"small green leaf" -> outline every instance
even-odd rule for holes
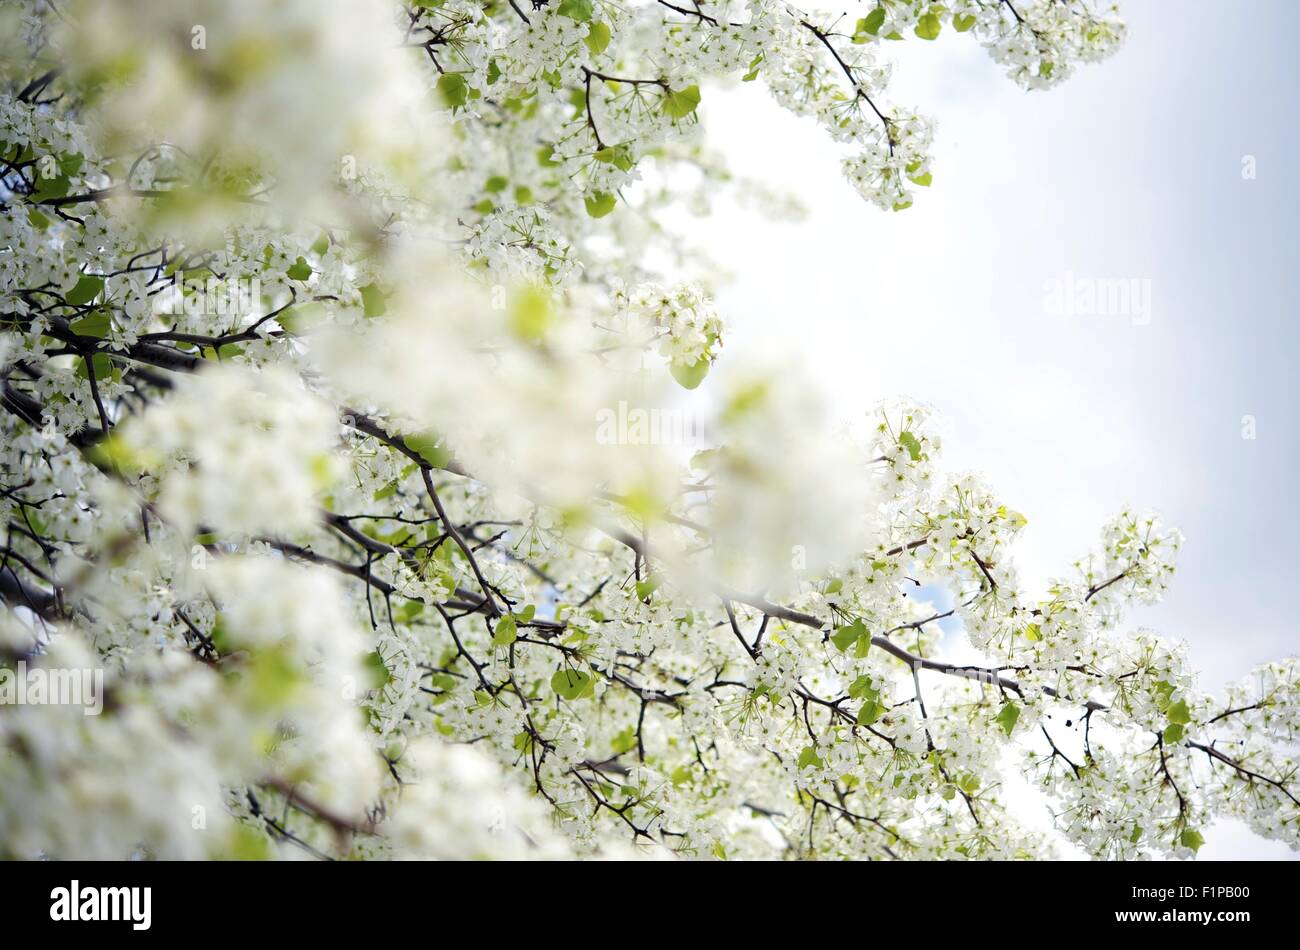
[[[1168,719],[1172,723],[1182,725],[1186,725],[1191,722],[1190,713],[1187,704],[1185,700],[1179,700],[1178,702],[1170,704],[1166,711]]]
[[[976,15],[965,15],[957,14],[953,16],[952,24],[957,32],[965,32],[970,30],[976,24],[977,20]]]
[[[831,640],[840,651],[846,651],[868,633],[862,618],[857,618],[850,624],[839,627],[832,633]]]
[[[848,691],[850,698],[857,699],[876,699],[879,695],[879,691],[874,687],[872,677],[864,674],[856,678],[850,686]]]
[[[1165,729],[1162,735],[1163,741],[1168,744],[1175,744],[1181,741],[1185,734],[1185,727],[1181,724],[1171,723]]]
[[[886,18],[886,12],[883,7],[877,7],[863,19],[859,21],[860,31],[869,34],[873,36],[877,36]]]
[[[1011,736],[1020,716],[1020,709],[1014,702],[1008,701],[1001,708],[995,720],[1009,738]]]
[[[643,601],[648,599],[660,585],[661,581],[660,577],[656,575],[637,582],[635,586],[636,588],[637,597]]]
[[[556,11],[561,15],[566,16],[578,22],[589,22],[594,14],[592,0],[563,0]]]
[[[269,709],[285,705],[297,692],[305,680],[285,647],[281,646],[256,652],[248,660],[246,681],[250,704],[259,709]]]
[[[1157,681],[1154,685],[1156,706],[1162,712],[1167,711],[1172,701],[1172,696],[1175,691],[1174,686],[1168,682],[1163,681]]]
[[[525,341],[535,343],[543,339],[555,320],[556,314],[550,295],[544,288],[530,284],[523,287],[512,299],[510,304],[509,323],[514,334]]]
[[[797,763],[798,768],[801,769],[812,767],[819,768],[823,767],[823,761],[818,755],[816,749],[812,746],[807,746],[801,752],[798,758]]]
[[[440,437],[433,434],[407,435],[404,439],[407,446],[434,468],[442,468],[451,461],[452,453],[442,445]]]
[[[594,155],[597,161],[614,165],[624,171],[630,171],[636,164],[630,149],[626,144],[615,146],[607,146],[597,151]]]
[[[661,107],[665,114],[674,119],[681,119],[687,117],[695,111],[701,100],[699,86],[693,84],[679,91],[668,90],[663,99]]]
[[[438,79],[436,87],[445,104],[452,108],[463,107],[468,100],[469,91],[467,82],[464,76],[458,73],[443,73]]]
[[[932,184],[932,175],[929,171],[925,173],[911,178],[910,180],[919,186],[928,187]]]
[[[923,457],[920,442],[911,431],[903,431],[899,437],[899,443],[906,448],[912,461],[920,461]]]
[[[370,689],[379,689],[388,684],[392,678],[391,673],[381,654],[377,651],[373,651],[364,658],[364,664],[369,680]]]
[[[114,375],[114,368],[111,360],[105,353],[94,353],[89,364],[83,356],[76,368],[76,376],[85,379],[89,379],[89,372],[88,365],[93,368],[96,380],[102,382]]]
[[[613,194],[605,192],[596,192],[586,196],[584,201],[587,212],[592,218],[601,218],[611,213],[616,205],[616,200]]]
[[[592,55],[599,55],[608,47],[611,37],[610,27],[605,22],[597,22],[590,25],[588,33],[584,41]]]
[[[940,34],[942,28],[942,24],[939,16],[933,13],[927,13],[920,18],[914,32],[919,37],[926,40],[935,40]]]
[[[581,671],[569,669],[563,669],[556,672],[551,679],[550,684],[553,691],[562,698],[569,701],[574,701],[591,693],[594,689],[594,682],[589,674]]]
[[[1199,831],[1190,828],[1183,830],[1180,836],[1180,843],[1185,847],[1189,848],[1195,852],[1199,851],[1200,847],[1205,843],[1205,839]]]
[[[304,281],[311,277],[313,270],[304,257],[298,256],[294,264],[289,267],[286,272],[288,277],[293,280]]]
[[[856,719],[858,725],[867,726],[872,725],[884,715],[887,709],[877,698],[868,698],[859,709]]]
[[[616,756],[630,751],[637,747],[637,740],[635,731],[632,726],[627,726],[615,735],[611,741],[611,747]]]
[[[706,376],[711,366],[710,360],[706,357],[702,357],[694,363],[687,365],[676,362],[670,363],[670,372],[674,379],[684,388],[690,390],[697,388]]]
[[[517,640],[517,627],[515,619],[511,616],[505,616],[498,619],[492,637],[492,642],[495,647],[503,648],[508,647]]]
[[[387,311],[385,295],[376,284],[372,283],[358,289],[362,299],[364,315],[369,318],[383,316]]]
[[[79,336],[83,336],[104,339],[109,336],[111,325],[109,313],[103,309],[96,309],[82,318],[72,321],[69,325],[70,329]]]
[[[67,304],[73,306],[82,306],[94,299],[104,289],[104,281],[102,277],[91,275],[83,275],[78,280],[74,287],[66,293],[64,299]]]
[[[485,184],[485,190],[491,193],[498,193],[504,190],[508,185],[508,179],[503,176],[497,175],[488,178]]]

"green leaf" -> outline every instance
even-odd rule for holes
[[[573,701],[586,696],[594,691],[594,681],[590,675],[581,671],[570,669],[563,669],[556,672],[551,679],[550,684],[553,691],[562,698],[569,701]]]
[[[899,443],[906,448],[912,461],[920,461],[923,457],[920,442],[911,431],[903,431],[899,437]]]
[[[588,34],[583,40],[593,56],[603,52],[609,44],[611,37],[610,27],[605,22],[597,22],[590,25]]]
[[[590,22],[594,13],[592,0],[562,0],[557,12],[561,15],[566,16],[578,22]]]
[[[66,173],[55,177],[38,177],[36,186],[31,196],[32,201],[40,202],[66,196],[69,192],[71,183],[70,178]]]
[[[876,699],[879,695],[879,691],[874,687],[872,677],[864,674],[856,678],[850,686],[848,691],[850,698],[857,699]]]
[[[872,725],[884,715],[887,709],[877,698],[870,698],[865,701],[859,710],[856,719],[858,725],[867,726]]]
[[[1154,684],[1155,694],[1155,702],[1158,709],[1162,712],[1166,712],[1171,704],[1172,696],[1175,691],[1174,686],[1168,682],[1163,680],[1158,681]]]
[[[630,751],[636,747],[637,741],[635,730],[633,726],[627,726],[613,737],[611,743],[611,747],[616,756]]]
[[[932,184],[932,175],[929,171],[925,173],[911,178],[911,181],[919,186],[928,187]]]
[[[268,861],[274,857],[269,837],[246,825],[236,824],[231,831],[227,852],[232,861]]]
[[[942,28],[942,24],[939,16],[933,13],[927,13],[920,18],[914,32],[919,37],[926,40],[935,40],[940,34]]]
[[[975,14],[967,15],[955,14],[952,20],[952,24],[957,32],[966,32],[973,28],[977,21]]]
[[[251,705],[260,709],[269,709],[284,705],[293,697],[303,683],[304,679],[286,649],[281,646],[254,653],[248,663],[246,680]]]
[[[797,763],[798,768],[802,769],[810,767],[822,768],[823,764],[823,760],[818,756],[816,749],[812,746],[807,746],[801,752],[798,758]]]
[[[392,678],[391,673],[381,654],[377,650],[371,652],[364,657],[364,664],[369,680],[370,689],[380,689],[389,683]]]
[[[1171,723],[1182,725],[1186,725],[1191,722],[1190,713],[1187,704],[1185,700],[1179,700],[1178,702],[1170,704],[1167,709],[1167,717]]]
[[[1198,831],[1190,828],[1184,830],[1181,834],[1179,840],[1182,845],[1196,852],[1205,842],[1203,835]]]
[[[492,639],[493,646],[501,648],[508,647],[517,640],[517,625],[515,619],[511,616],[503,616],[497,620]]]
[[[1185,727],[1181,724],[1171,723],[1165,729],[1162,735],[1163,741],[1168,744],[1175,744],[1181,741],[1185,734]]]
[[[607,146],[597,151],[594,155],[597,161],[614,165],[624,171],[629,171],[636,165],[630,149],[626,144],[615,146]]]
[[[469,91],[467,82],[464,76],[458,73],[442,73],[437,82],[437,89],[445,104],[452,108],[463,107],[468,100]]]
[[[76,335],[104,339],[109,336],[111,325],[110,316],[107,310],[101,309],[96,309],[89,314],[70,323],[69,327]]]
[[[434,468],[442,468],[451,461],[452,453],[446,448],[442,446],[440,437],[434,434],[407,435],[404,439],[407,446]]]
[[[760,53],[749,64],[748,70],[742,78],[743,82],[750,82],[755,80],[759,74],[759,70],[764,58],[764,54]]]
[[[94,299],[104,289],[104,281],[102,277],[91,275],[83,275],[78,280],[74,287],[65,294],[65,302],[72,306],[82,306]]]
[[[1026,639],[1032,642],[1037,642],[1043,639],[1040,625],[1036,623],[1030,623],[1025,627],[1024,634]]]
[[[851,646],[858,642],[860,638],[865,636],[867,632],[864,621],[859,617],[850,624],[839,627],[832,634],[831,639],[838,649],[845,652]]]
[[[681,119],[690,115],[695,111],[701,100],[699,86],[693,84],[679,91],[668,90],[663,99],[661,107],[665,114],[674,119]]]
[[[523,287],[511,300],[509,322],[512,331],[520,338],[526,341],[535,343],[543,339],[555,320],[556,316],[550,295],[544,288],[530,284]]]
[[[877,36],[886,18],[886,12],[883,7],[878,7],[859,22],[860,31],[869,34],[873,36]]]
[[[706,376],[711,366],[710,360],[706,357],[701,357],[697,362],[687,365],[676,362],[670,363],[670,372],[674,379],[684,388],[690,390],[697,388]]]
[[[605,192],[595,192],[585,197],[584,201],[587,212],[592,218],[601,218],[612,212],[616,205],[616,200],[613,194]]]
[[[96,381],[102,381],[114,376],[115,371],[111,360],[105,353],[96,353],[92,356],[90,365],[94,370]],[[89,379],[89,371],[84,356],[77,365],[76,374],[79,378]]]
[[[292,280],[305,281],[312,275],[313,270],[304,257],[298,256],[294,264],[289,267],[286,272],[287,276]]]
[[[508,185],[508,179],[503,176],[497,175],[488,178],[485,184],[485,190],[491,193],[498,193],[504,190]]]
[[[995,720],[1009,738],[1011,736],[1020,715],[1020,711],[1018,706],[1014,702],[1008,701],[1001,708]]]
[[[376,284],[372,283],[358,289],[362,299],[364,315],[369,318],[383,316],[387,311],[385,295]]]
[[[649,598],[660,585],[661,581],[660,577],[656,575],[637,582],[635,586],[637,597],[643,601]]]

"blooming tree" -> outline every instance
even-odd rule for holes
[[[1124,511],[1044,593],[1021,586],[1013,554],[1024,519],[978,478],[945,472],[928,410],[894,402],[873,408],[865,441],[822,430],[813,390],[787,366],[728,364],[706,269],[661,212],[742,188],[703,139],[704,101],[728,83],[756,83],[843,148],[845,176],[870,204],[898,212],[932,184],[930,119],[889,99],[890,42],[978,43],[1025,89],[1049,88],[1122,42],[1123,23],[1080,0],[867,0],[859,17],[822,15],[778,1],[445,0],[259,3],[255,0],[24,0],[4,5],[0,126],[0,380],[2,384],[0,660],[4,670],[104,669],[103,714],[62,703],[0,703],[0,855],[8,857],[475,857],[596,855],[904,858],[1045,856],[1062,839],[1097,857],[1192,856],[1217,816],[1240,818],[1264,835],[1300,845],[1294,742],[1300,725],[1300,668],[1294,658],[1269,664],[1221,697],[1202,693],[1180,645],[1148,631],[1123,632],[1125,608],[1155,601],[1170,582],[1180,537],[1152,516]],[[639,437],[596,438],[597,420],[617,406],[680,405],[707,416],[708,443],[689,452]],[[1007,804],[1011,788],[1029,783],[1050,807],[1051,832]],[[959,618],[965,662],[954,661],[939,625]],[[926,590],[946,590],[953,607],[929,608]]]

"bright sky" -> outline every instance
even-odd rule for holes
[[[1298,581],[1300,521],[1291,483],[1299,451],[1295,254],[1300,230],[1297,139],[1300,3],[1121,0],[1131,37],[1117,56],[1047,93],[1022,93],[967,35],[886,45],[898,61],[890,96],[937,119],[934,182],[905,213],[883,214],[859,199],[838,172],[838,151],[813,124],[774,107],[758,83],[706,96],[706,121],[737,172],[782,185],[799,195],[811,213],[799,224],[772,223],[735,210],[693,224],[693,236],[736,278],[721,294],[729,355],[777,350],[812,367],[842,419],[853,419],[878,398],[901,394],[933,404],[946,420],[946,465],[983,472],[1010,505],[1030,518],[1017,561],[1028,582],[1040,584],[1094,544],[1100,525],[1125,503],[1156,510],[1187,535],[1179,575],[1165,604],[1130,615],[1131,622],[1187,639],[1207,690],[1242,676],[1256,664],[1297,650],[1287,602]],[[1133,316],[1052,313],[1049,282],[1099,278],[1133,280],[1145,306]],[[1208,835],[1201,857],[1290,857],[1291,851],[1232,824]],[[1254,156],[1257,178],[1243,179],[1243,157]],[[1256,439],[1243,439],[1243,416],[1254,416]]]

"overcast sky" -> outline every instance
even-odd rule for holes
[[[1131,622],[1187,639],[1204,688],[1216,690],[1260,662],[1297,651],[1289,606],[1298,581],[1300,518],[1294,498],[1298,437],[1296,294],[1297,196],[1298,3],[1121,0],[1131,37],[1119,54],[1047,93],[1024,94],[967,35],[885,45],[898,61],[890,96],[937,119],[934,182],[905,213],[883,214],[859,199],[838,172],[838,150],[812,125],[775,107],[756,83],[707,101],[712,143],[727,150],[736,171],[792,188],[810,211],[800,224],[770,223],[735,210],[695,224],[695,236],[736,278],[720,295],[729,322],[728,355],[779,349],[815,368],[841,418],[852,419],[878,398],[900,394],[933,404],[946,420],[946,465],[983,472],[1010,505],[1030,518],[1016,561],[1029,583],[1041,583],[1095,543],[1100,525],[1126,503],[1157,510],[1187,535],[1179,575],[1164,604],[1130,615]],[[1053,313],[1052,290],[1086,279],[1125,280],[1137,292],[1126,315]],[[1236,826],[1208,835],[1202,857],[1288,857],[1291,853]],[[1255,439],[1242,438],[1245,416],[1254,417]],[[1243,178],[1244,156],[1253,156],[1256,178]]]

